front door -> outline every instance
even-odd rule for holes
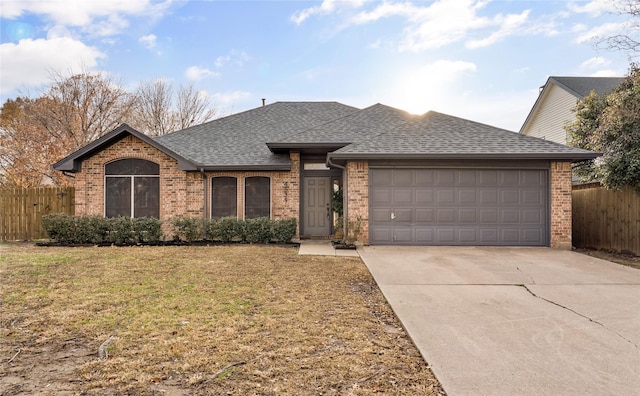
[[[331,216],[330,181],[330,177],[304,177],[304,203],[303,208],[304,222],[303,226],[304,230],[303,235],[309,236],[320,235],[329,235],[331,231],[331,224],[330,220]]]

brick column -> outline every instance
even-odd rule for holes
[[[357,242],[364,244],[368,244],[369,228],[369,172],[367,161],[358,161],[354,162],[348,162],[346,167],[347,171],[347,213],[349,221],[354,221],[359,215],[361,219],[361,232]]]
[[[570,250],[572,245],[572,171],[570,162],[551,162],[550,177],[551,181],[550,185],[551,207],[551,228],[550,243],[551,247],[556,248]]]

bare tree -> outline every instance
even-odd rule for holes
[[[159,78],[151,81],[141,83],[136,92],[136,104],[134,113],[131,119],[131,123],[133,127],[151,136],[158,136],[206,122],[214,118],[217,110],[211,105],[209,98],[197,91],[193,85],[180,86],[176,94],[171,84],[164,79]]]
[[[135,111],[132,117],[132,126],[152,136],[157,136],[166,134],[176,129],[172,115],[170,110],[172,106],[173,96],[173,91],[172,86],[163,79],[158,79],[141,83],[136,92],[136,102]]]
[[[619,14],[629,16],[629,19],[625,25],[624,33],[614,35],[607,37],[600,37],[596,39],[597,46],[604,48],[628,52],[630,57],[634,57],[640,55],[640,0],[619,0],[615,2]]]
[[[69,76],[58,74],[53,75],[53,85],[43,96],[60,104],[40,114],[40,122],[54,135],[64,134],[71,138],[73,143],[72,149],[77,149],[100,137],[115,128],[127,119],[133,108],[135,98],[121,87],[120,83],[105,74],[85,72]]]
[[[178,91],[177,112],[176,117],[177,115],[179,129],[183,129],[209,121],[214,118],[217,113],[216,109],[211,105],[209,97],[198,91],[194,87],[192,83],[187,86],[181,86]]]

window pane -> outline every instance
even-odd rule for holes
[[[211,179],[211,217],[215,219],[225,217],[237,217],[237,179],[233,177],[216,177]]]
[[[106,217],[126,216],[127,217],[131,216],[131,177],[107,177],[105,182],[106,200],[106,208],[105,213]]]
[[[245,218],[270,217],[270,179],[267,177],[249,177],[245,179]]]
[[[134,180],[135,191],[134,200],[135,205],[134,208],[134,217],[154,217],[159,218],[159,177],[135,177]]]
[[[105,174],[110,175],[159,175],[159,165],[150,161],[139,159],[129,158],[127,159],[118,160],[105,165]]]

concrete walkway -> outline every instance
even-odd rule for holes
[[[335,249],[332,244],[330,240],[301,240],[300,242],[299,255],[309,255],[330,256],[353,257],[359,257],[357,250],[341,249]]]
[[[640,395],[640,271],[573,252],[540,248],[418,247],[363,247],[359,252],[388,301],[449,395]]]

